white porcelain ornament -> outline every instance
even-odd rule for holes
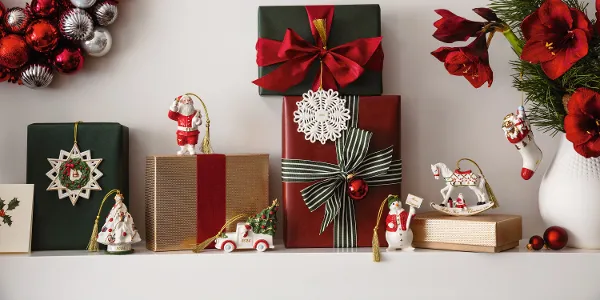
[[[250,225],[245,222],[239,222],[236,227],[236,232],[231,232],[225,233],[215,240],[215,248],[223,250],[226,252],[231,252],[237,249],[255,249],[260,252],[264,252],[268,249],[274,248],[273,237],[272,235],[255,233]]]
[[[386,240],[388,244],[387,251],[394,251],[398,249],[405,250],[414,250],[412,245],[413,235],[410,225],[412,220],[415,215],[417,209],[421,206],[423,199],[410,194],[409,194],[405,203],[410,206],[409,213],[405,211],[398,196],[392,195],[388,196],[387,200],[388,204],[389,212],[386,218]]]
[[[320,88],[317,92],[309,91],[303,95],[303,100],[296,103],[298,108],[294,113],[294,122],[298,124],[298,132],[304,133],[306,139],[312,143],[318,141],[324,144],[328,141],[336,141],[347,128],[347,121],[350,120],[350,110],[345,106],[346,100],[340,97],[338,92],[333,90],[324,91]]]

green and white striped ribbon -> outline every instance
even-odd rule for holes
[[[337,165],[323,162],[297,159],[282,159],[282,181],[288,183],[317,182],[302,190],[301,194],[308,208],[312,212],[325,205],[325,215],[320,230],[320,235],[333,221],[334,225],[334,246],[340,248],[357,247],[357,236],[354,201],[346,194],[348,174],[352,174],[356,177],[363,178],[370,187],[397,184],[401,183],[402,177],[402,165],[400,160],[392,161],[393,147],[389,147],[372,153],[368,153],[372,133],[368,131],[357,128],[358,120],[358,96],[348,96],[346,100],[351,113],[348,128],[336,142]]]

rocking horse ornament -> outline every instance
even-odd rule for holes
[[[443,178],[446,184],[444,188],[440,190],[443,200],[440,204],[431,203],[431,207],[438,211],[451,215],[458,216],[468,216],[475,215],[494,208],[498,208],[498,203],[495,196],[480,167],[472,159],[464,158],[457,161],[457,169],[453,171],[443,163],[438,163],[430,166],[436,180]],[[472,190],[477,198],[477,205],[470,206],[462,193],[458,193],[457,201],[453,202],[451,198],[452,192],[458,187],[466,187]],[[474,164],[480,172],[477,174],[471,170],[460,170],[460,164],[463,161],[468,161]]]

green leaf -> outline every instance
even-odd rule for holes
[[[9,215],[5,215],[4,217],[3,215],[3,223],[8,224],[6,225],[11,226],[12,224],[13,223],[11,218],[13,218]]]
[[[3,209],[5,205],[5,200],[4,200],[0,198],[0,209]]]
[[[7,210],[13,210],[18,206],[20,202],[17,198],[13,198],[8,204],[8,206]]]

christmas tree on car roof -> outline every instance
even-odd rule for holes
[[[277,212],[279,205],[278,200],[274,200],[272,204],[253,217],[248,218],[247,222],[251,227],[254,233],[262,234],[275,235],[277,227]]]

